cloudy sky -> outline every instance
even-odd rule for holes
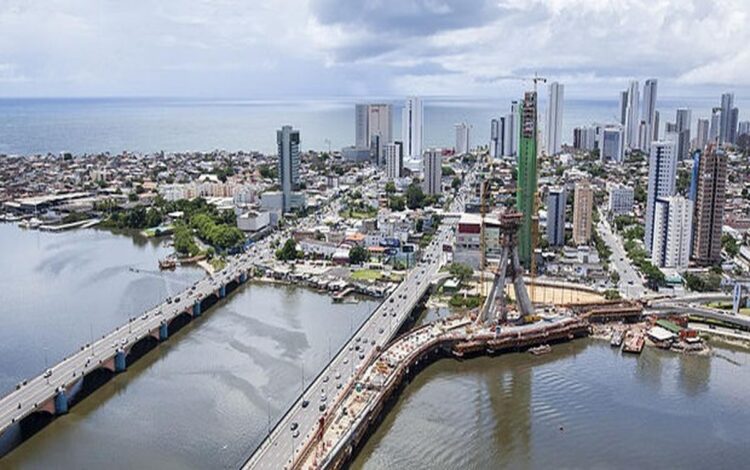
[[[478,96],[511,94],[528,85],[521,80],[535,72],[566,83],[569,96],[609,95],[625,87],[628,79],[660,78],[660,92],[669,95],[712,93],[724,89],[750,89],[750,0],[153,0],[0,0],[0,96],[191,96],[252,98],[421,95]]]

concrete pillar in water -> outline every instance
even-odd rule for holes
[[[117,373],[125,371],[127,366],[126,363],[126,354],[124,350],[118,348],[115,355],[115,372]]]
[[[167,322],[163,321],[160,325],[159,330],[159,340],[162,341],[168,339],[168,326]]]
[[[193,317],[198,317],[202,314],[201,309],[201,305],[199,301],[198,301],[194,303],[193,308]]]
[[[247,281],[247,273],[243,271],[240,275],[240,283],[243,283]]]
[[[68,402],[65,389],[60,389],[56,394],[54,398],[55,412],[56,415],[60,415],[68,413]]]
[[[226,287],[227,286],[223,285],[220,287],[219,294],[220,298],[224,298],[226,295]]]

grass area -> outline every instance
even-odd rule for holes
[[[475,308],[480,306],[484,300],[481,296],[464,296],[460,294],[456,294],[451,297],[449,303],[451,307],[458,308]]]
[[[353,272],[351,276],[353,280],[377,280],[381,278],[381,271],[377,270],[367,269],[364,269]]]
[[[213,257],[209,262],[214,270],[215,271],[217,272],[223,270],[227,263],[226,260],[220,257]]]
[[[354,210],[350,211],[348,209],[344,209],[338,214],[344,219],[348,218],[355,219],[369,219],[373,218],[377,216],[377,209],[373,209],[370,211],[358,211]]]

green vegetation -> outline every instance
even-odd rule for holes
[[[721,239],[722,248],[727,254],[731,258],[733,258],[739,254],[740,248],[737,242],[734,237],[728,234],[724,234]]]
[[[614,289],[609,289],[604,292],[604,296],[605,300],[617,300],[621,299],[621,296],[618,290]]]
[[[634,189],[634,201],[641,204],[645,204],[647,200],[647,192],[645,188],[638,182],[637,182]]]
[[[470,279],[473,275],[473,269],[469,266],[465,264],[455,262],[448,266],[448,271],[452,276],[458,278],[459,282],[464,282]]]
[[[273,164],[263,164],[258,167],[259,173],[262,178],[273,179],[277,179],[278,173],[277,166]]]
[[[193,237],[191,230],[183,223],[175,224],[173,235],[174,248],[177,253],[182,256],[196,256],[200,251],[200,250]]]
[[[648,284],[653,290],[664,285],[666,280],[664,273],[650,262],[649,257],[647,252],[637,244],[635,240],[627,240],[624,245],[626,251],[628,256],[632,261],[636,265],[646,278]]]
[[[364,281],[377,280],[381,278],[381,271],[377,270],[367,269],[362,269],[352,273],[351,278],[354,280]]]
[[[194,216],[190,219],[190,225],[196,232],[201,240],[220,250],[224,250],[235,247],[244,241],[244,234],[235,226],[217,222],[214,218],[207,214],[202,213]]]
[[[645,230],[642,225],[638,224],[639,225],[635,225],[628,227],[624,232],[622,237],[626,240],[643,240],[645,236]]]
[[[683,194],[686,193],[690,185],[691,175],[689,170],[680,168],[678,171],[677,176],[676,189],[679,194]]]
[[[706,292],[719,291],[721,284],[722,276],[719,274],[711,272],[703,274],[694,274],[686,271],[682,276],[685,281],[685,285],[689,290],[697,292]]]
[[[349,258],[350,264],[361,264],[369,260],[370,256],[369,251],[365,248],[361,246],[357,245],[350,249],[349,254]]]
[[[64,224],[78,222],[89,219],[89,216],[84,213],[75,212],[71,212],[62,218],[61,223]]]
[[[457,308],[466,308],[470,309],[479,307],[482,303],[482,298],[479,296],[465,296],[457,294],[452,296],[449,302],[450,306]]]
[[[101,224],[105,227],[124,229],[142,229],[150,227],[154,227],[160,225],[162,221],[162,216],[160,211],[155,208],[147,208],[143,206],[139,206],[133,208],[112,213],[109,218]]]
[[[457,176],[456,176],[452,179],[451,186],[454,191],[459,189],[461,185],[461,179]]]
[[[411,210],[423,207],[425,200],[425,196],[421,187],[418,183],[412,182],[408,187],[406,193],[406,204]]]
[[[443,177],[448,176],[454,176],[455,174],[455,172],[451,167],[447,166],[442,166],[441,169],[441,173]]]
[[[385,186],[385,190],[386,194],[390,195],[395,193],[396,191],[396,187],[394,182],[392,181],[388,181]]]
[[[275,255],[278,260],[287,261],[294,260],[303,256],[302,252],[298,252],[296,248],[297,244],[295,240],[289,237],[282,247],[276,250]]]
[[[224,257],[214,257],[210,260],[210,264],[212,268],[215,272],[220,271],[226,267],[227,263]]]
[[[594,228],[592,231],[592,237],[594,244],[599,256],[601,261],[606,262],[611,258],[612,252],[611,250],[604,241],[596,229]]]
[[[404,197],[400,196],[391,196],[389,199],[389,208],[393,211],[399,212],[405,210],[406,206],[406,201]]]
[[[624,227],[635,224],[637,223],[637,219],[631,215],[619,215],[614,218],[613,222],[615,227],[617,231],[622,231]]]

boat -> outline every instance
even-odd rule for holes
[[[622,345],[624,336],[622,331],[613,331],[612,335],[611,336],[610,345],[613,347],[618,347],[618,348]]]
[[[534,355],[541,355],[550,353],[553,349],[547,344],[543,344],[545,345],[540,345],[535,347],[529,348],[529,352]]]
[[[625,337],[623,347],[623,352],[635,354],[639,354],[642,352],[645,342],[645,338],[642,333],[638,333],[628,332]]]
[[[171,258],[165,258],[167,259],[159,260],[159,268],[162,270],[174,270],[176,267],[177,263],[175,259]]]

